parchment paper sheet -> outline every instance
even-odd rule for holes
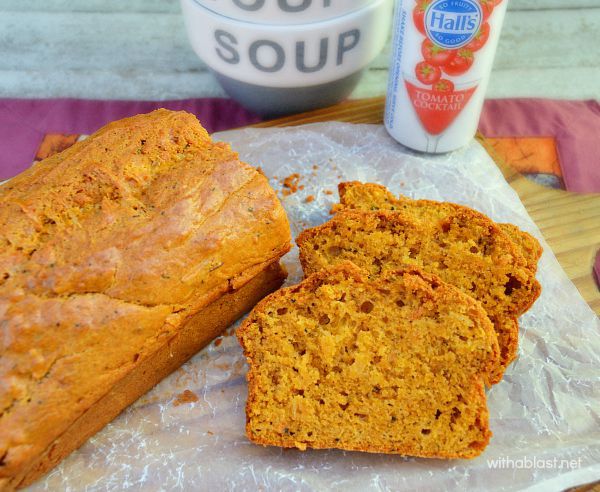
[[[416,459],[356,452],[283,450],[252,445],[245,437],[246,364],[235,336],[225,336],[219,346],[212,344],[140,400],[34,486],[33,490],[84,490],[332,490],[355,491],[378,490],[519,490],[532,487],[537,490],[557,490],[600,478],[600,322],[566,276],[517,197],[486,152],[476,142],[455,153],[433,157],[414,154],[392,141],[381,126],[324,123],[285,129],[253,129],[230,131],[215,136],[230,142],[246,161],[262,168],[276,189],[281,189],[281,178],[299,172],[304,189],[282,199],[295,235],[302,229],[328,220],[330,206],[337,201],[337,183],[342,180],[374,181],[411,196],[453,201],[474,207],[498,221],[512,222],[538,237],[546,249],[537,272],[544,291],[534,307],[521,318],[520,355],[508,370],[503,381],[487,392],[493,438],[485,453],[473,461]],[[288,283],[295,283],[302,277],[295,250],[284,258],[290,273]],[[197,393],[199,402],[174,406],[176,395],[187,389]],[[536,470],[523,461],[495,469],[489,460],[525,459],[536,460]],[[570,470],[554,460],[577,459],[579,464]],[[304,203],[309,194],[316,198],[310,203]]]

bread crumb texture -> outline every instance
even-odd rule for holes
[[[541,249],[535,239],[513,226],[506,227],[523,240],[518,243],[494,222],[479,212],[459,205],[424,200],[396,199],[383,186],[357,183],[341,183],[340,188],[341,204],[336,207],[337,213],[332,220],[318,227],[304,231],[297,239],[300,250],[300,259],[305,273],[309,274],[329,265],[349,260],[375,276],[405,265],[413,265],[436,275],[481,302],[495,326],[500,345],[501,361],[488,383],[492,384],[500,381],[505,369],[516,356],[518,347],[518,324],[516,318],[527,310],[539,296],[541,288],[535,277],[535,269]],[[522,244],[532,242],[536,244],[534,255],[524,256]]]
[[[0,187],[0,385],[0,478],[18,474],[121,378],[171,339],[186,319],[211,302],[243,284],[289,249],[289,226],[284,212],[263,174],[240,160],[227,144],[214,142],[192,114],[160,110],[109,124],[63,152],[38,163]]]
[[[479,303],[439,279],[416,268],[391,271],[374,278],[347,261],[314,274],[296,286],[279,290],[259,303],[237,333],[250,365],[248,376],[247,435],[258,444],[300,448],[330,448],[444,458],[473,458],[482,452],[490,438],[483,376],[497,364],[498,348],[493,326]]]

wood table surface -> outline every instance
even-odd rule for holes
[[[592,269],[595,256],[600,249],[600,194],[577,194],[541,186],[529,180],[501,160],[482,136],[478,136],[479,141],[484,145],[503,173],[510,185],[515,189],[533,220],[537,224],[561,265],[587,302],[597,314],[600,314],[600,291],[593,277]],[[257,127],[290,126],[325,121],[341,121],[355,123],[364,123],[383,124],[384,98],[377,97],[368,99],[350,101],[328,108],[260,123],[252,126]]]
[[[206,66],[194,53],[187,40],[178,0],[0,0],[0,97],[66,97],[145,100],[224,96],[224,92]],[[507,97],[600,98],[600,48],[600,0],[510,0],[487,94],[488,98]],[[351,97],[362,98],[383,95],[386,89],[390,47],[390,42],[372,63]]]

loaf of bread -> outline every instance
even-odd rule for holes
[[[372,277],[347,261],[310,275],[300,284],[274,292],[258,304],[237,332],[250,367],[248,372],[249,392],[246,410],[248,436],[254,443],[299,448],[330,448],[442,458],[473,458],[483,451],[491,437],[483,377],[497,365],[498,347],[492,324],[478,302],[438,278],[413,267]]]
[[[513,241],[486,217],[465,208],[446,215],[441,220],[419,220],[409,213],[393,211],[378,211],[346,210],[338,213],[327,223],[305,231],[296,239],[300,249],[300,258],[305,274],[309,275],[325,267],[349,260],[373,275],[379,275],[406,265],[413,265],[438,276],[480,302],[494,323],[500,345],[501,357],[496,371],[487,382],[493,384],[500,381],[506,367],[515,357],[518,341],[518,326],[515,319],[530,307],[540,293],[540,285]]]
[[[339,183],[338,188],[341,203],[335,205],[333,211],[339,211],[345,209],[354,209],[371,211],[376,210],[383,210],[402,211],[422,220],[439,221],[462,210],[466,210],[473,214],[484,215],[472,209],[453,203],[420,199],[414,200],[404,196],[396,197],[384,186],[373,183],[363,183],[354,181]],[[525,259],[529,268],[534,272],[537,270],[537,264],[542,252],[541,244],[535,238],[512,224],[496,224],[515,244]]]
[[[240,160],[227,144],[213,142],[192,114],[160,110],[109,124],[84,141],[37,164],[0,187],[0,344],[0,488],[12,489],[32,482],[116,416],[120,411],[199,350],[266,294],[279,287],[286,275],[277,262],[290,248],[290,232],[286,214],[263,174]]]

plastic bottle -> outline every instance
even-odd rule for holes
[[[475,136],[508,0],[397,0],[394,13],[394,28],[392,50],[385,115],[385,126],[392,137],[402,144],[415,150],[433,153],[449,152],[465,145]]]

